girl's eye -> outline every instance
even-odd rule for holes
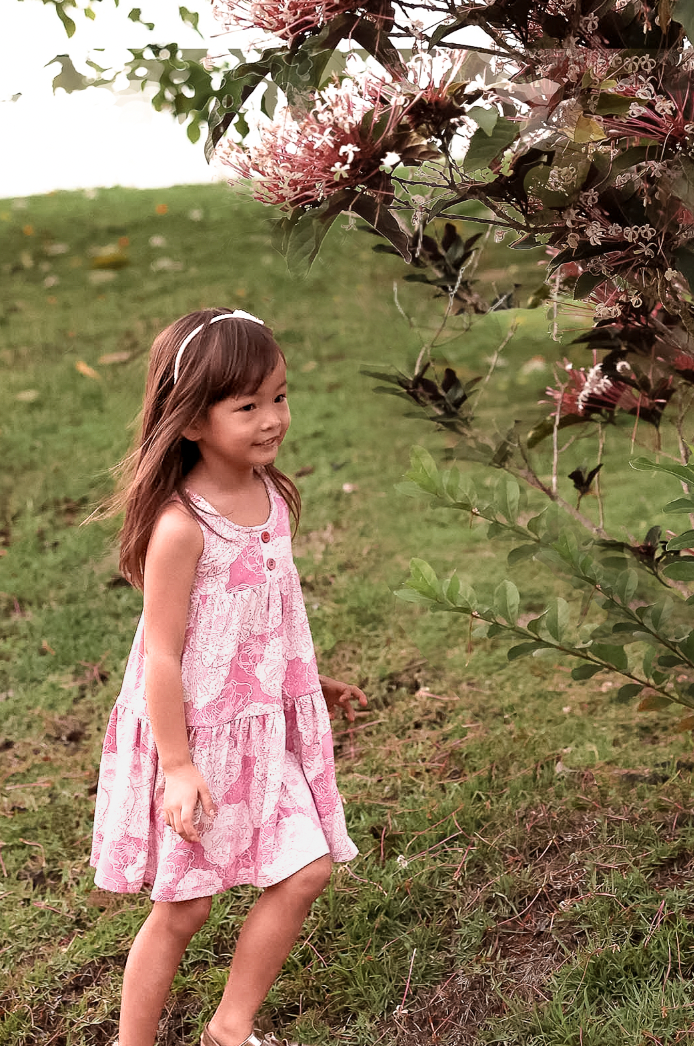
[[[253,410],[255,406],[255,404],[251,403],[245,405],[240,408],[242,411],[249,412]]]
[[[280,394],[276,397],[275,402],[285,402],[287,398],[287,394]]]

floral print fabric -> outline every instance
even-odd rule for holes
[[[133,892],[151,884],[153,900],[176,901],[214,894],[245,882],[266,888],[327,853],[337,862],[350,860],[358,851],[348,836],[336,782],[329,717],[321,689],[297,571],[292,560],[289,518],[286,504],[277,491],[269,487],[271,510],[267,522],[259,527],[242,527],[221,516],[199,495],[190,495],[203,521],[204,546],[192,589],[181,665],[191,758],[207,783],[218,812],[213,819],[197,809],[200,844],[185,842],[163,820],[164,779],[147,713],[144,685],[144,631],[141,619],[125,672],[122,689],[110,718],[104,743],[96,807],[92,858],[97,886],[119,892]]]

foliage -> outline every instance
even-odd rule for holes
[[[0,1042],[5,1046],[109,1046],[114,1042],[122,967],[133,935],[148,911],[148,898],[95,893],[87,859],[100,744],[137,621],[140,598],[114,575],[111,526],[78,526],[110,486],[109,466],[127,450],[140,400],[148,345],[168,318],[219,301],[238,304],[270,321],[289,358],[294,421],[282,451],[282,467],[297,478],[306,505],[296,549],[321,664],[327,673],[359,680],[372,702],[353,730],[335,723],[337,765],[351,830],[363,854],[314,907],[304,938],[286,965],[262,1015],[292,1041],[367,1046],[580,1043],[589,1046],[642,1046],[645,1028],[661,1043],[686,1042],[692,1030],[691,995],[694,931],[690,914],[694,835],[691,819],[691,739],[669,729],[667,711],[632,717],[611,701],[616,675],[582,683],[540,657],[509,662],[494,643],[480,644],[468,666],[456,614],[428,615],[391,597],[411,551],[423,548],[440,574],[452,557],[481,598],[503,578],[502,557],[490,555],[482,529],[451,528],[440,512],[392,490],[418,422],[403,417],[397,398],[384,397],[377,412],[354,365],[354,345],[376,345],[384,367],[418,351],[417,334],[402,323],[387,296],[400,265],[395,258],[372,255],[367,237],[328,238],[322,263],[298,287],[266,242],[262,210],[214,185],[140,191],[119,189],[53,194],[0,204],[5,296],[0,317],[0,349],[7,372],[1,386],[3,471],[0,477],[0,768],[4,779],[0,804]],[[189,949],[159,1034],[160,1046],[194,1043],[219,998],[236,931],[251,897],[241,889],[216,900],[211,919]],[[652,492],[641,487],[643,474],[629,470],[622,492],[628,529],[637,530]],[[440,310],[412,285],[401,287],[400,304],[433,326]],[[537,310],[519,328],[512,351],[530,357],[545,325]],[[227,251],[244,259],[231,276],[220,264],[220,228],[228,229]],[[464,355],[488,353],[482,322],[465,338]],[[128,257],[119,269],[92,268],[92,259],[112,256],[111,247]],[[534,585],[537,603],[560,588],[548,572]],[[486,385],[491,413],[503,402],[503,390]],[[440,436],[419,426],[420,441],[434,451]],[[655,474],[656,498],[665,501],[668,475]],[[514,398],[536,398],[531,382],[514,390]],[[474,482],[484,492],[486,469],[479,467]],[[479,278],[490,283],[494,258]]]
[[[447,303],[443,325],[420,353],[412,373],[379,374],[380,381],[419,405],[433,422],[459,437],[456,454],[511,474],[543,494],[602,544],[593,551],[560,524],[561,540],[576,546],[562,560],[576,586],[596,585],[603,549],[641,548],[641,560],[661,583],[685,583],[686,562],[669,562],[680,549],[665,548],[652,526],[639,544],[606,534],[601,499],[597,526],[580,512],[581,498],[600,488],[605,439],[623,416],[652,427],[658,450],[665,411],[674,418],[678,445],[664,449],[686,463],[689,453],[683,432],[694,383],[694,117],[692,18],[687,0],[630,2],[583,0],[478,0],[458,8],[440,0],[403,4],[386,0],[332,0],[325,4],[215,0],[214,9],[224,31],[255,28],[260,38],[249,56],[232,55],[220,72],[188,90],[180,86],[192,72],[167,73],[158,100],[194,120],[202,113],[209,126],[207,149],[227,165],[232,183],[244,182],[256,198],[285,212],[275,223],[275,241],[294,273],[307,273],[338,215],[364,220],[378,236],[380,252],[394,253],[413,267],[408,279],[434,288]],[[465,378],[446,365],[441,376],[434,357],[445,323],[458,314],[470,318],[509,305],[508,294],[490,303],[473,275],[482,243],[457,231],[467,223],[486,226],[498,241],[511,233],[510,249],[544,251],[546,279],[529,304],[553,308],[553,337],[558,338],[557,311],[571,301],[589,305],[593,324],[573,341],[592,355],[592,367],[558,363],[556,384],[545,392],[551,409],[525,433],[514,417],[492,435],[472,409],[489,379]],[[561,433],[569,428],[598,437],[597,459],[568,473],[579,496],[576,509],[559,496],[558,473]],[[613,665],[632,681],[624,686],[662,686],[684,704],[684,692],[648,674],[632,678],[622,648]],[[250,98],[262,95],[262,119],[250,138]],[[531,456],[551,437],[552,461],[544,466]],[[482,29],[487,43],[465,45],[465,33]],[[609,612],[632,615],[626,597]],[[499,598],[513,599],[510,587]]]
[[[506,577],[497,587],[490,606],[456,573],[442,581],[425,561],[413,558],[405,588],[396,593],[402,598],[431,608],[469,616],[472,638],[502,636],[519,642],[507,651],[510,662],[526,656],[563,655],[574,659],[573,679],[586,680],[603,671],[616,671],[629,680],[618,692],[617,701],[626,702],[640,695],[639,710],[660,709],[674,703],[694,710],[694,630],[690,627],[688,607],[694,602],[694,596],[685,599],[675,582],[694,580],[694,555],[688,554],[694,545],[694,530],[689,529],[663,542],[658,527],[639,545],[613,541],[587,542],[566,525],[561,527],[553,505],[534,516],[522,511],[521,491],[513,476],[502,476],[492,499],[480,497],[455,468],[440,472],[428,451],[415,447],[403,492],[417,496],[423,493],[447,507],[468,513],[474,519],[488,523],[488,538],[506,537],[519,542],[506,557],[510,571],[518,564],[531,559],[557,575],[564,576],[582,596],[580,609],[576,615],[563,597],[554,597],[538,615],[521,615],[520,595],[515,584]],[[665,507],[668,511],[694,513],[694,469],[690,466],[660,465],[638,457],[632,467],[643,470],[659,469],[677,477],[686,487],[687,494]],[[644,572],[669,589],[659,598],[648,602],[652,587],[644,584]],[[680,730],[694,729],[694,715],[690,714],[680,721]]]

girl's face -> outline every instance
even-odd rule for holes
[[[255,393],[237,397],[229,397],[212,406],[204,420],[193,424],[182,435],[197,443],[203,460],[210,465],[216,465],[242,473],[273,462],[290,423],[290,415],[286,393],[286,364],[281,358],[274,370],[264,380]]]

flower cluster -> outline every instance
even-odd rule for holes
[[[320,3],[310,3],[305,0],[265,0],[261,3],[253,0],[213,0],[213,15],[226,32],[241,28],[257,28],[288,41],[319,28],[344,11],[353,11],[356,5],[348,0],[324,0]],[[359,7],[367,6],[362,3]]]
[[[563,366],[566,376],[566,382],[558,381],[558,387],[547,387],[546,397],[556,405],[550,416],[588,418],[594,415],[614,415],[618,410],[637,417],[657,426],[661,415],[672,394],[671,380],[667,379],[649,393],[642,392],[631,384],[606,374],[602,363],[597,363],[589,369],[575,367],[565,359]],[[616,367],[618,373],[629,375],[631,368],[627,361],[623,359]]]
[[[400,157],[392,148],[393,134],[403,115],[404,107],[367,99],[354,79],[346,79],[314,93],[311,110],[295,117],[287,107],[281,109],[272,123],[260,131],[260,143],[255,147],[243,148],[227,140],[220,148],[218,154],[220,162],[231,170],[231,183],[252,178],[254,197],[264,203],[279,205],[285,209],[314,205],[342,188],[361,187],[377,194],[385,171],[399,162]]]

